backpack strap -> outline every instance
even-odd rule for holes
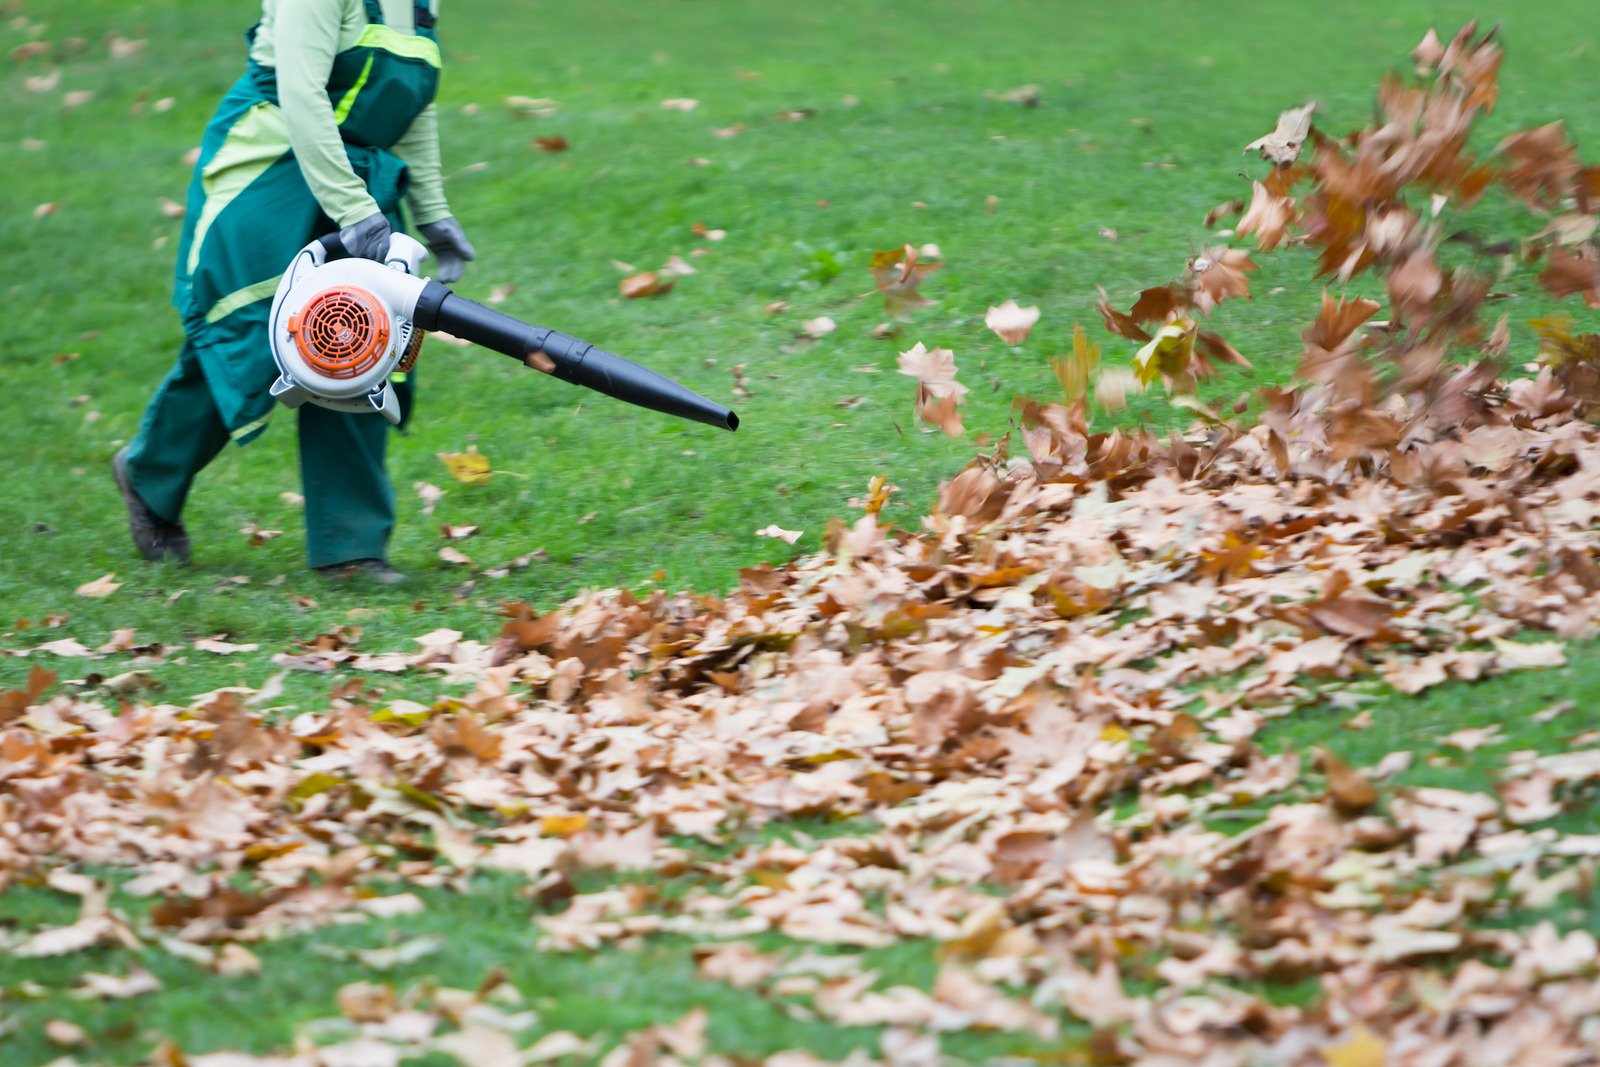
[[[376,25],[385,25],[382,6],[380,0],[365,0],[364,7],[369,23]]]
[[[415,32],[422,33],[433,30],[436,23],[436,16],[432,7],[431,0],[415,0],[414,9],[414,20]]]

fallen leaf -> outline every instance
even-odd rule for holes
[[[109,573],[93,581],[82,584],[75,591],[77,596],[89,598],[107,598],[118,590],[123,583],[116,581],[114,574]]]
[[[192,647],[199,651],[207,652],[219,655],[230,655],[245,652],[252,652],[258,650],[259,644],[235,644],[225,640],[227,634],[220,634],[212,638],[195,639],[192,643]]]
[[[619,282],[619,290],[624,298],[634,299],[662,295],[673,289],[674,282],[670,280],[663,280],[657,272],[647,271],[631,275]]]

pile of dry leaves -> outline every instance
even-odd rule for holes
[[[1069,1018],[1092,1026],[1083,1055],[1102,1064],[1452,1065],[1593,1063],[1600,1044],[1600,959],[1592,936],[1479,921],[1593,891],[1600,835],[1560,833],[1549,820],[1595,802],[1600,733],[1575,723],[1565,752],[1513,754],[1491,794],[1386,785],[1412,754],[1353,769],[1326,753],[1265,754],[1254,739],[1273,716],[1332,713],[1320,686],[1376,675],[1403,691],[1565,662],[1565,640],[1594,636],[1600,611],[1600,432],[1583,417],[1595,400],[1600,340],[1545,321],[1546,365],[1533,377],[1501,385],[1489,359],[1459,360],[1465,345],[1505,349],[1506,331],[1478,325],[1494,276],[1440,264],[1444,209],[1469,204],[1497,182],[1557,217],[1510,256],[1546,258],[1548,284],[1600,304],[1593,230],[1597,172],[1580,168],[1557,127],[1513,136],[1485,158],[1468,156],[1467,129],[1494,102],[1499,46],[1469,28],[1446,46],[1431,36],[1416,53],[1425,77],[1385,83],[1373,127],[1333,141],[1297,110],[1260,146],[1275,165],[1239,225],[1262,244],[1309,243],[1338,278],[1375,268],[1388,280],[1391,319],[1373,325],[1376,302],[1327,298],[1305,336],[1304,389],[1263,392],[1264,412],[1250,429],[1211,415],[1203,432],[1169,441],[1085,425],[1086,367],[1066,368],[1067,403],[1022,403],[1024,459],[996,449],[950,480],[918,533],[879,522],[892,487],[876,480],[854,525],[835,524],[822,551],[785,567],[748,569],[727,598],[603,591],[540,617],[514,603],[490,641],[440,630],[411,653],[365,654],[333,634],[278,659],[292,669],[426,672],[475,685],[469,695],[430,706],[375,700],[354,680],[323,710],[276,718],[227,690],[187,708],[62,695],[46,673],[0,701],[0,884],[50,876],[90,902],[74,927],[16,932],[5,951],[41,956],[103,943],[164,944],[224,973],[248,942],[383,906],[365,885],[377,871],[433,886],[485,868],[526,876],[547,951],[580,951],[666,933],[694,936],[702,974],[768,995],[786,1011],[845,1025],[886,1025],[885,1061],[937,1063],[939,1032],[1007,1029],[1049,1040]],[[1185,281],[1145,291],[1129,314],[1103,308],[1111,330],[1146,342],[1134,374],[1182,389],[1233,348],[1197,324],[1219,301],[1247,293],[1245,252],[1222,248],[1194,260]],[[772,930],[817,945],[869,948],[911,938],[941,941],[942,970],[931,991],[881,985],[849,955],[767,955],[742,939]],[[467,1038],[381,992],[345,1011],[368,1047],[459,1052]],[[715,1062],[693,1018],[632,1037],[608,1063]],[[750,828],[797,816],[850,820],[851,833],[807,844],[757,843],[712,860],[689,842],[739,843]],[[143,919],[126,919],[67,872],[73,865],[137,870],[130,891],[159,899]],[[666,899],[639,882],[577,894],[570,877],[585,867],[695,875],[692,890]],[[1308,979],[1321,985],[1310,1007],[1281,1007],[1259,990]],[[921,393],[928,407],[957,403],[953,366]],[[1245,832],[1224,833],[1215,813],[1261,810]],[[500,1025],[463,1009],[450,1019],[477,1034]]]

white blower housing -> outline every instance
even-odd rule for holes
[[[334,410],[357,413],[377,412],[396,425],[402,413],[389,379],[398,370],[410,370],[423,336],[415,322],[417,303],[428,282],[417,275],[427,251],[417,240],[403,234],[393,235],[385,263],[355,258],[329,260],[329,241],[314,241],[301,250],[287,269],[276,292],[269,322],[272,350],[280,375],[270,390],[272,396],[292,409],[309,402]]]

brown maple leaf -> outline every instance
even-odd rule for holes
[[[1286,166],[1294,163],[1298,158],[1303,143],[1311,132],[1311,117],[1317,106],[1314,101],[1297,108],[1292,108],[1282,112],[1273,131],[1246,146],[1243,152],[1259,151],[1262,157],[1279,166]]]
[[[1303,336],[1307,343],[1331,351],[1343,347],[1352,333],[1380,309],[1382,305],[1377,301],[1359,297],[1335,298],[1324,290],[1319,314]]]
[[[886,313],[892,317],[903,318],[913,311],[936,303],[921,294],[919,288],[928,275],[943,264],[922,261],[918,248],[907,243],[903,248],[876,251],[869,264],[877,288],[883,295]]]
[[[1564,298],[1573,294],[1580,294],[1589,308],[1600,308],[1600,254],[1593,245],[1586,245],[1573,251],[1557,247],[1551,251],[1549,265],[1539,276],[1539,283],[1556,298]]]
[[[1225,247],[1215,247],[1207,249],[1190,262],[1192,292],[1194,307],[1207,314],[1218,304],[1229,298],[1249,296],[1249,284],[1245,274],[1258,268],[1245,250]]]
[[[1562,200],[1575,194],[1576,181],[1581,169],[1575,149],[1567,138],[1564,124],[1558,121],[1536,128],[1517,132],[1504,138],[1497,147],[1496,152],[1510,160],[1501,177],[1503,184],[1515,195],[1536,209],[1550,210],[1558,208]]]
[[[1295,219],[1295,202],[1293,198],[1272,193],[1260,181],[1254,181],[1252,198],[1235,230],[1240,237],[1255,234],[1259,249],[1264,252],[1277,247],[1285,238],[1288,225]]]

